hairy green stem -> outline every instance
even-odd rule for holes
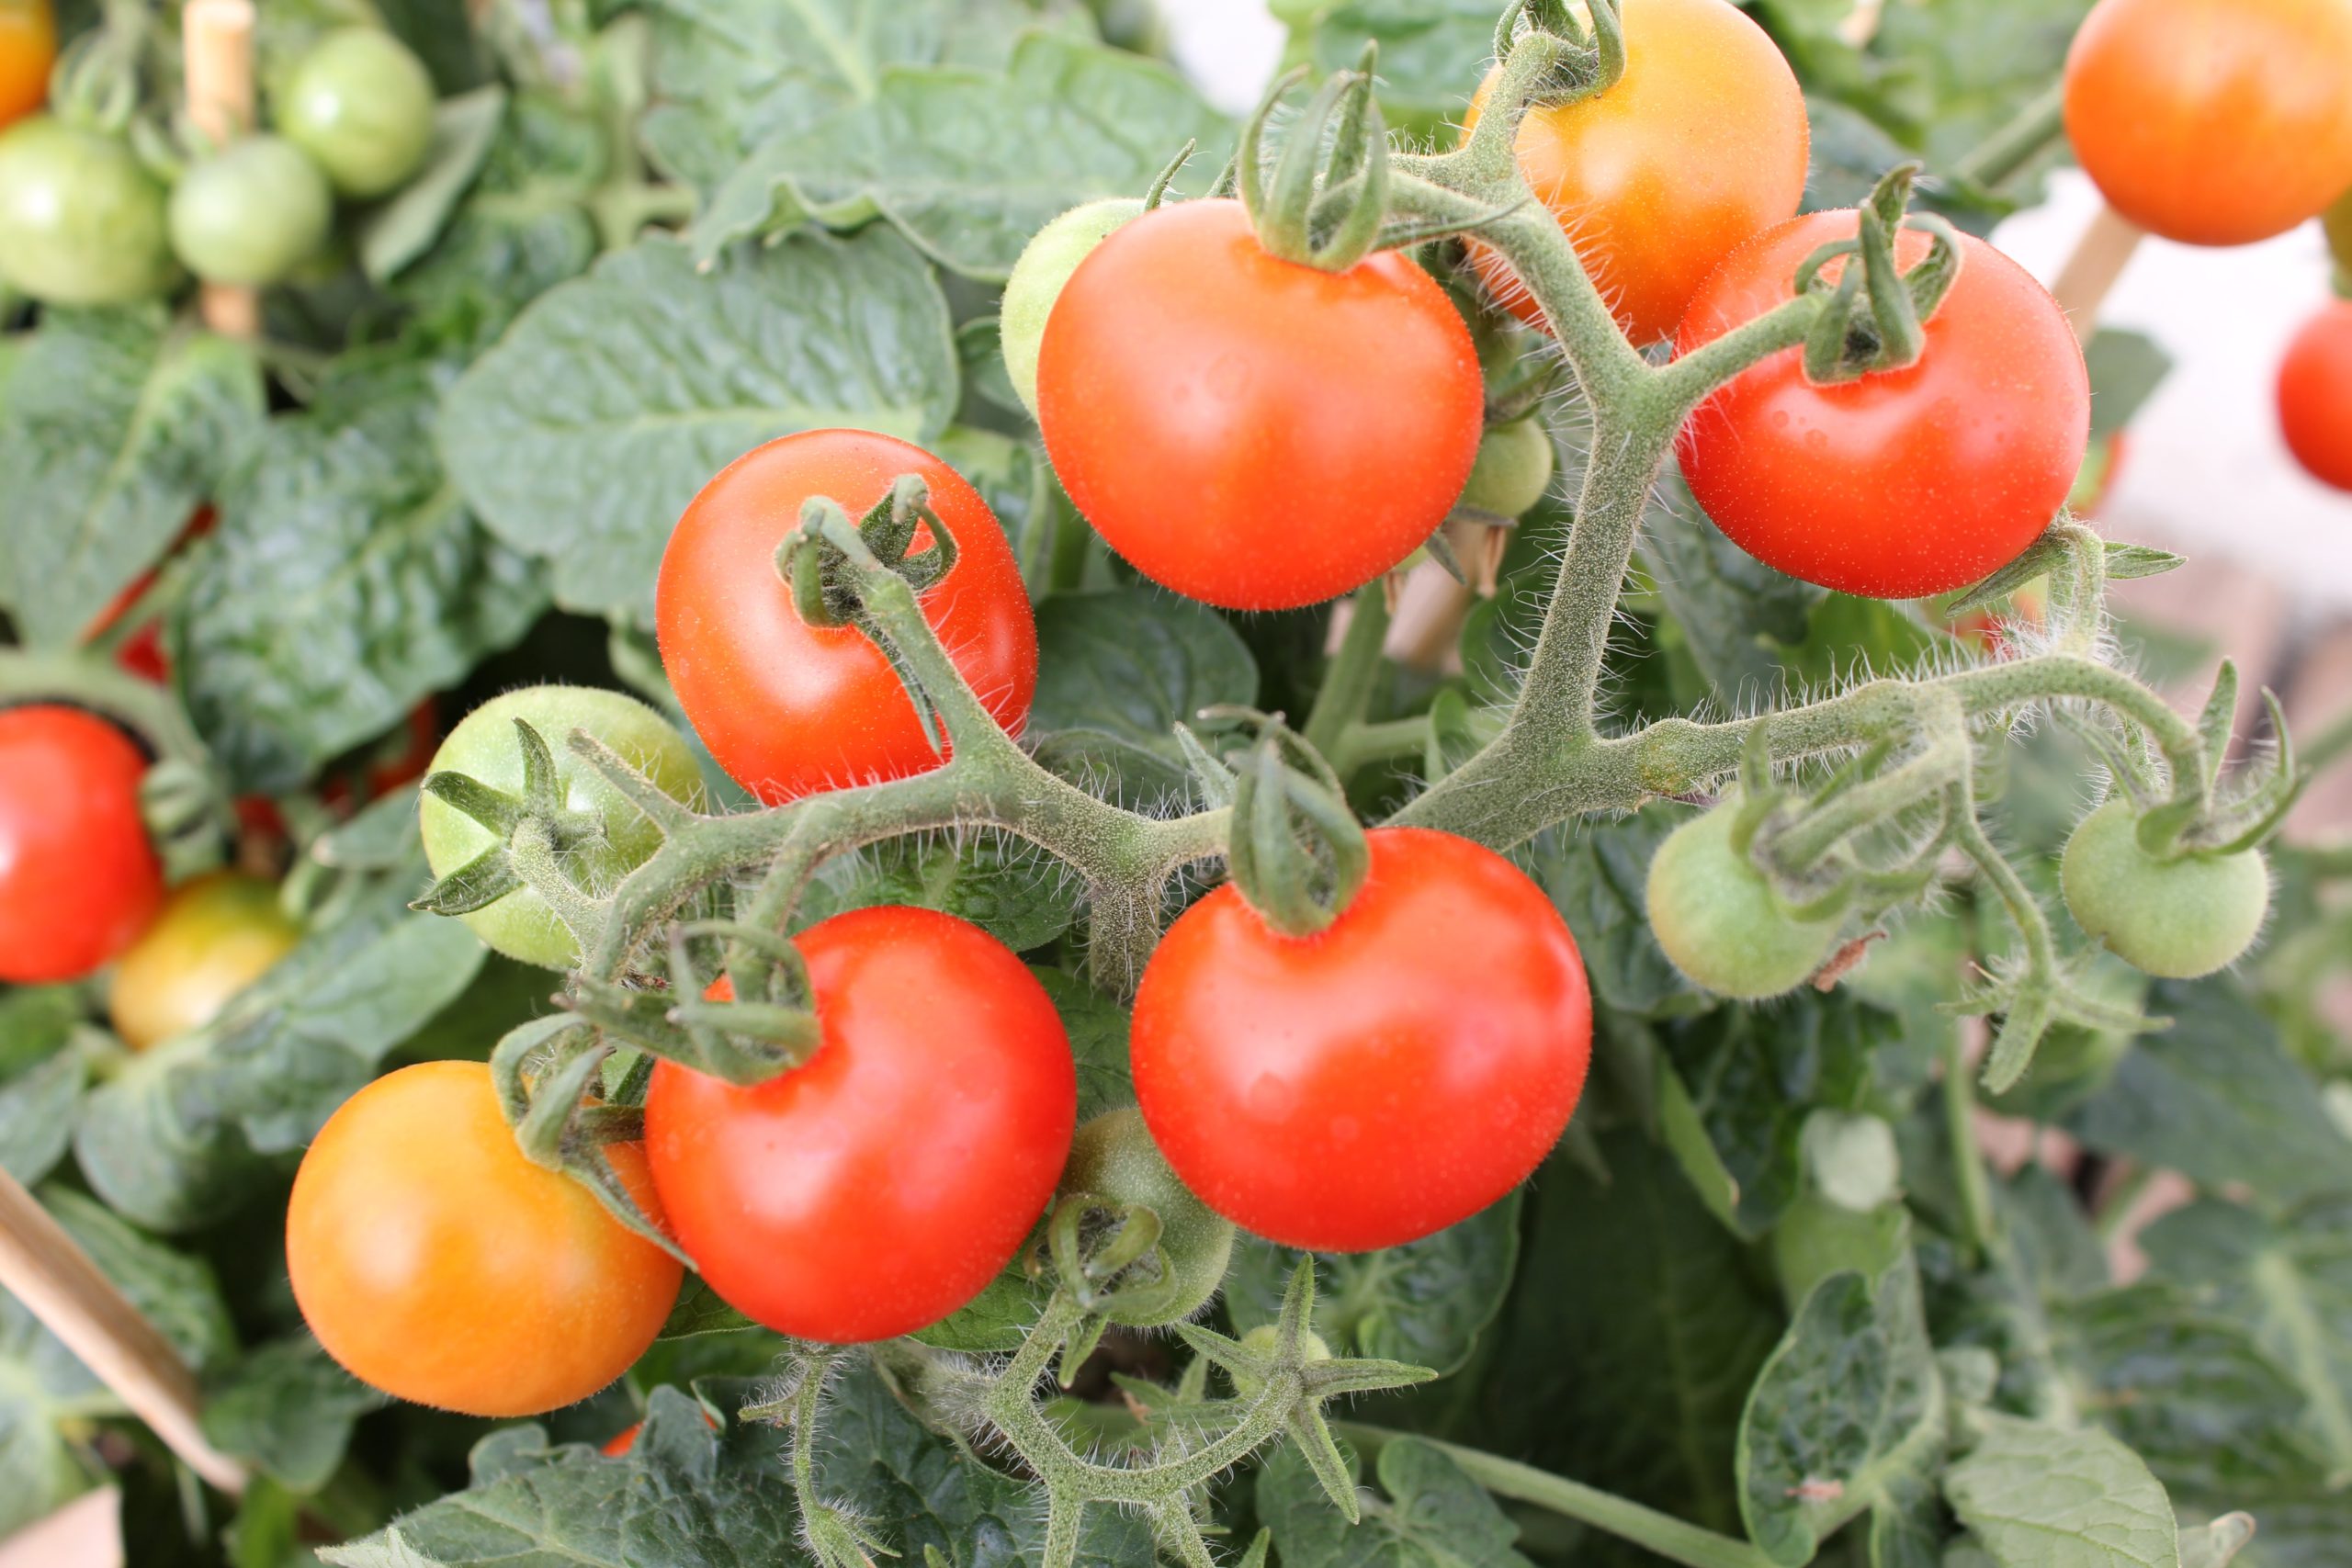
[[[1408,1438],[1438,1449],[1483,1486],[1497,1495],[1533,1504],[1635,1545],[1686,1568],[1774,1568],[1773,1560],[1754,1545],[1689,1523],[1634,1502],[1485,1451],[1361,1423],[1334,1422],[1334,1430],[1370,1455],[1392,1442]]]
[[[1982,142],[1953,164],[1951,172],[1956,179],[1987,188],[1997,187],[2064,136],[2063,82],[2054,82]]]

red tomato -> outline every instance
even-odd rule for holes
[[[113,657],[118,667],[159,685],[169,685],[172,669],[170,657],[162,641],[163,617],[156,614],[118,643]],[[84,636],[85,642],[103,636],[127,615],[149,591],[162,569],[161,564],[138,574],[92,622]],[[189,541],[210,533],[218,517],[210,504],[198,505],[165,556]]]
[[[1843,592],[1894,600],[1937,593],[1974,582],[2015,558],[2043,531],[2066,500],[2088,446],[2089,388],[2082,354],[2058,305],[2029,274],[1993,247],[1964,234],[1961,276],[1927,326],[1925,355],[1913,366],[1825,387],[1805,377],[1800,349],[1789,348],[1743,373],[1701,405],[1679,435],[1679,455],[1694,497],[1724,533],[1758,559],[1800,579]],[[1812,214],[1774,229],[1735,254],[1700,292],[1677,337],[1685,354],[1789,299],[1798,266],[1817,245],[1855,235],[1857,216],[1851,210]],[[1898,238],[1897,260],[1906,267],[1928,249],[1928,237],[1907,230]]]
[[[2340,490],[2352,491],[2352,300],[2337,299],[2327,304],[2301,328],[2290,344],[2278,372],[2277,394],[2282,432],[2291,451],[2304,468],[2321,481]]]
[[[923,612],[968,682],[1005,729],[1018,734],[1035,690],[1037,656],[1035,620],[1011,546],[978,492],[940,459],[901,440],[861,431],[822,430],[783,437],[753,450],[718,474],[685,510],[665,549],[657,588],[657,629],[663,667],[694,728],[728,773],[767,803],[925,771],[938,763],[903,685],[872,639],[855,627],[811,627],[801,619],[775,565],[775,552],[811,496],[830,496],[855,521],[887,494],[895,478],[912,472],[928,482],[931,507],[953,536],[960,555],[951,573],[922,596]]]
[[[1808,173],[1809,130],[1802,91],[1788,63],[1762,28],[1727,0],[1625,0],[1623,10],[1627,50],[1626,73],[1605,92],[1577,103],[1535,108],[1522,119],[1514,145],[1521,174],[1574,242],[1589,274],[1634,343],[1643,345],[1669,334],[1707,276],[1739,244],[1798,212]],[[1498,252],[1474,244],[1473,257],[1489,290],[1521,320],[1544,328],[1544,315]],[[1490,73],[1464,117],[1464,138],[1476,124],[1495,79]]]
[[[2352,186],[2352,6],[2344,0],[2100,0],[2078,30],[2065,64],[2064,120],[2076,157],[2115,210],[2160,236],[2196,244],[2237,245],[2281,233],[2316,215]]]
[[[1135,1087],[1150,1134],[1188,1189],[1241,1227],[1288,1246],[1348,1252],[1408,1243],[1464,1219],[1505,1195],[1532,1171],[1568,1124],[1586,1077],[1591,1011],[1584,970],[1571,932],[1542,891],[1505,859],[1463,838],[1408,827],[1371,831],[1370,874],[1351,903],[1323,933],[1299,940],[1275,933],[1230,884],[1213,892],[1175,920],[1146,968],[1137,995],[1131,1040]]]
[[[356,1376],[402,1399],[481,1416],[530,1416],[582,1400],[614,1381],[653,1342],[675,1301],[683,1270],[673,1257],[619,1224],[583,1185],[526,1158],[503,1118],[484,1064],[441,1060],[405,1067],[368,1084],[333,1114],[305,1154],[295,1180],[287,1220],[287,1264],[298,1306],[323,1348]],[[606,1154],[640,1204],[655,1213],[640,1149],[616,1145]]]
[[[1202,200],[1157,209],[1114,232],[1078,266],[1047,318],[1040,355],[1038,415],[1050,458],[1071,500],[1109,544],[1147,577],[1193,598],[1233,610],[1304,607],[1353,590],[1396,565],[1442,525],[1468,479],[1482,434],[1483,389],[1474,344],[1444,292],[1406,255],[1379,253],[1338,275],[1277,259],[1262,250],[1238,201]]]
[[[927,1326],[966,1304],[1006,1266],[1049,1201],[1070,1148],[1076,1112],[1075,1069],[1067,1034],[1044,988],[1012,953],[978,928],[944,913],[880,906],[835,916],[800,934],[824,1037],[805,1065],[753,1088],[740,1088],[665,1062],[655,1066],[645,1106],[648,1157],[669,1224],[714,1291],[747,1315],[783,1333],[832,1344],[876,1341]]]
[[[50,0],[0,0],[0,129],[34,111],[46,101],[49,81],[56,54],[55,28]]]
[[[0,711],[0,983],[32,984],[74,980],[90,974],[127,949],[150,924],[164,898],[163,871],[141,816],[140,786],[149,762],[139,748],[115,726],[80,708],[37,703]]]

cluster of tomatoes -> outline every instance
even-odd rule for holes
[[[615,1177],[718,1293],[757,1322],[809,1339],[855,1343],[918,1330],[963,1306],[1024,1253],[1057,1201],[1149,1204],[1164,1225],[1139,1322],[1194,1312],[1216,1289],[1234,1228],[1329,1251],[1397,1246],[1460,1221],[1526,1179],[1573,1114],[1589,1055],[1589,999],[1575,942],[1542,890],[1498,855],[1441,832],[1382,828],[1368,834],[1369,875],[1324,931],[1287,936],[1227,885],[1175,920],[1140,977],[1130,1043],[1137,1108],[1078,1126],[1070,1043],[1042,985],[1001,942],[949,915],[894,906],[835,916],[795,938],[820,1041],[802,1064],[749,1087],[661,1061],[645,1090],[642,1141],[604,1150]],[[1479,359],[1463,321],[1416,260],[1390,252],[1329,270],[1270,254],[1238,201],[1091,203],[1046,228],[1012,275],[1001,320],[1007,363],[1065,490],[1102,537],[1144,576],[1216,606],[1257,611],[1315,604],[1374,581],[1419,547],[1461,500],[1487,443]],[[311,1147],[295,1187],[287,1245],[296,1296],[325,1347],[362,1377],[410,1398],[481,1414],[516,1415],[584,1396],[623,1371],[656,1335],[681,1280],[678,1258],[516,1145],[484,1067],[440,1063],[395,1072],[346,1102]],[[1712,397],[1680,433],[1682,468],[1707,514],[1757,557],[1815,583],[1893,598],[1959,588],[2012,559],[2058,512],[2085,456],[2089,395],[2080,351],[2052,299],[1996,250],[1963,238],[1960,270],[1911,366],[1817,385],[1793,349],[1750,368]],[[722,769],[768,804],[917,773],[942,761],[896,671],[854,615],[817,615],[778,574],[778,553],[815,497],[863,517],[912,475],[925,499],[900,567],[953,546],[953,564],[924,577],[921,611],[992,718],[1017,735],[1036,686],[1036,628],[1007,543],[980,496],[936,457],[890,437],[832,429],[773,441],[718,474],[677,522],[656,585],[661,658],[683,711]],[[1809,135],[1798,85],[1762,30],[1725,0],[1624,0],[1625,74],[1594,96],[1531,113],[1516,152],[1633,342],[1691,351],[1791,297],[1805,258],[1860,230],[1853,212],[1798,217]],[[1668,955],[1710,989],[1757,998],[1797,986],[1832,954],[1838,918],[1791,910],[1748,852],[1754,821],[1729,803],[1678,831],[1652,869],[1651,916]],[[2085,926],[2154,973],[2198,973],[2250,942],[2268,890],[2259,855],[2154,857],[2121,803],[2091,816],[2066,853],[2066,895]],[[700,799],[692,753],[654,710],[614,693],[537,687],[478,709],[449,737],[435,766],[515,796],[532,785],[514,727],[594,735],[683,804]],[[593,897],[655,852],[652,824],[560,744],[561,873]],[[528,885],[464,916],[493,947],[557,968],[581,958],[575,922]],[[499,850],[497,832],[433,797],[423,821],[432,865],[445,877]],[[2101,39],[2191,0],[2104,0],[2069,82],[2095,117]],[[2260,224],[2307,218],[2352,178],[2350,107],[2335,186],[2278,201]],[[2167,39],[2133,89],[2199,91]],[[1504,258],[1472,244],[1470,259],[1502,302],[1531,315]],[[2158,152],[2177,161],[2229,141],[2208,134]],[[1896,254],[1909,265],[1929,242],[1906,231]],[[2100,137],[2076,131],[2102,182]],[[2241,171],[2212,199],[2246,199]]]
[[[48,0],[0,0],[0,283],[49,305],[108,305],[156,297],[170,289],[181,267],[207,283],[254,288],[280,283],[322,255],[331,238],[336,200],[372,203],[395,193],[419,171],[431,147],[435,103],[433,82],[418,57],[390,32],[368,26],[332,31],[311,46],[273,85],[269,105],[273,129],[199,149],[185,167],[157,168],[150,150],[70,96],[44,114],[57,40]]]

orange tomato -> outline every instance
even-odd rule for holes
[[[50,0],[0,0],[0,127],[5,127],[40,107],[47,98],[49,80],[56,56],[56,34]]]
[[[484,1064],[434,1061],[406,1067],[370,1083],[336,1111],[307,1151],[297,1176],[287,1219],[287,1262],[296,1300],[321,1345],[354,1375],[401,1398],[476,1416],[514,1418],[585,1399],[620,1376],[654,1339],[676,1298],[683,1269],[668,1253],[621,1225],[582,1185],[527,1160],[504,1121]],[[642,1208],[658,1213],[640,1148],[616,1145],[606,1153]]]
[[[2086,19],[2069,53],[2064,74],[2064,119],[2077,159],[2116,211],[2161,237],[2207,246],[2242,244],[2282,233],[2318,214],[2352,186],[2352,6],[2345,0],[2101,0]]]
[[[1630,338],[1644,345],[1671,333],[1702,283],[1723,259],[1751,237],[1797,213],[1808,170],[1809,130],[1801,89],[1785,59],[1760,28],[1727,0],[1623,0],[1627,61],[1623,77],[1600,95],[1573,104],[1533,108],[1522,121],[1515,143],[1518,164],[1536,196],[1558,220]],[[1544,326],[1541,311],[1498,253],[1474,244],[1477,270],[1497,299],[1531,325]],[[1474,98],[1464,126],[1475,129],[1493,84],[1491,74]]]

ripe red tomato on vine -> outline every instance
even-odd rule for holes
[[[1979,581],[2016,557],[2043,531],[2065,502],[2088,446],[2089,384],[2081,351],[2054,299],[2015,262],[1982,241],[1962,234],[1960,276],[1925,328],[1925,352],[1915,364],[1825,386],[1807,378],[1800,348],[1790,348],[1743,372],[1701,404],[1677,442],[1683,472],[1700,506],[1726,536],[1766,564],[1813,584],[1877,598],[1904,599],[1942,592]],[[1857,214],[1849,210],[1811,214],[1768,231],[1732,255],[1699,293],[1678,334],[1678,353],[1687,354],[1791,298],[1797,269],[1817,246],[1856,236]],[[1912,266],[1928,251],[1928,236],[1906,230],[1896,238],[1897,265]],[[1833,284],[1848,261],[1841,257],[1823,272]]]
[[[657,633],[664,670],[693,728],[728,774],[767,803],[925,771],[940,763],[902,682],[874,639],[855,626],[817,626],[803,621],[775,565],[775,552],[811,496],[830,496],[854,520],[888,495],[898,476],[918,474],[929,486],[929,506],[952,536],[959,555],[951,571],[922,594],[922,609],[958,669],[1001,726],[1018,734],[1036,688],[1035,622],[1011,545],[980,494],[946,463],[906,441],[859,430],[822,430],[785,436],[755,449],[719,472],[688,505],[665,548],[656,591]],[[916,555],[931,549],[927,525],[917,533]]]
[[[1076,1117],[1076,1071],[1067,1033],[1044,987],[1012,953],[978,928],[944,913],[882,906],[843,913],[810,928],[797,939],[808,970],[823,1041],[806,1063],[756,1086],[739,1087],[664,1060],[654,1068],[645,1104],[646,1152],[668,1224],[711,1288],[738,1310],[779,1332],[829,1343],[863,1343],[923,1328],[962,1307],[1004,1268],[1047,1204],[1070,1149]]]
[[[2352,492],[2352,300],[2335,299],[2312,317],[2293,338],[2278,370],[2276,391],[2282,434],[2299,463],[2315,479],[2336,489]]]
[[[410,1066],[374,1081],[342,1104],[313,1140],[298,1171],[286,1220],[287,1268],[303,1318],[327,1351],[356,1377],[402,1399],[469,1414],[501,1418],[536,1414],[580,1401],[618,1378],[654,1340],[673,1304],[684,1271],[674,1257],[620,1224],[581,1182],[527,1159],[503,1117],[486,1066],[451,1060]],[[639,1148],[614,1145],[605,1155],[641,1208],[658,1213]]]
[[[1483,389],[1474,343],[1442,289],[1405,254],[1379,252],[1336,274],[1269,254],[1238,200],[1202,200],[1159,208],[1114,231],[1075,269],[1046,319],[1037,374],[1038,417],[1051,462],[1073,502],[1106,542],[1147,577],[1190,597],[1232,610],[1296,609],[1352,591],[1402,561],[1444,521],[1471,472],[1483,428]]]
[[[2165,239],[2209,245],[2242,244],[2283,232],[2318,214],[2352,186],[2352,8],[2341,0],[2101,0],[2082,24],[2067,57],[2064,81],[2065,125],[2075,155],[2110,205],[2125,217]]]
[[[1293,1247],[1347,1252],[1404,1244],[1460,1222],[1503,1197],[1532,1171],[1565,1130],[1580,1096],[1589,1054],[1591,1004],[1575,939],[1544,892],[1504,858],[1467,840],[1419,828],[1372,829],[1370,872],[1352,899],[1324,931],[1299,939],[1275,931],[1230,883],[1203,898],[1172,924],[1145,969],[1136,1000],[1130,1047],[1137,1098],[1153,1139],[1187,1188],[1241,1228]]]
[[[1728,0],[1623,0],[1626,67],[1622,78],[1594,96],[1567,104],[1534,107],[1522,120],[1515,141],[1516,160],[1535,195],[1557,219],[1600,291],[1636,345],[1670,334],[1697,289],[1724,257],[1753,236],[1797,213],[1807,176],[1810,136],[1802,91],[1786,60],[1762,28]],[[1481,277],[1497,299],[1531,325],[1544,326],[1542,311],[1497,251],[1473,242],[1471,253]],[[1470,104],[1464,135],[1476,128],[1496,79],[1491,73]]]
[[[51,704],[33,704],[0,710],[0,983],[28,985],[79,979],[118,956],[145,931],[164,897],[163,869],[144,827],[139,791],[149,762],[139,746],[111,723],[83,709]]]

